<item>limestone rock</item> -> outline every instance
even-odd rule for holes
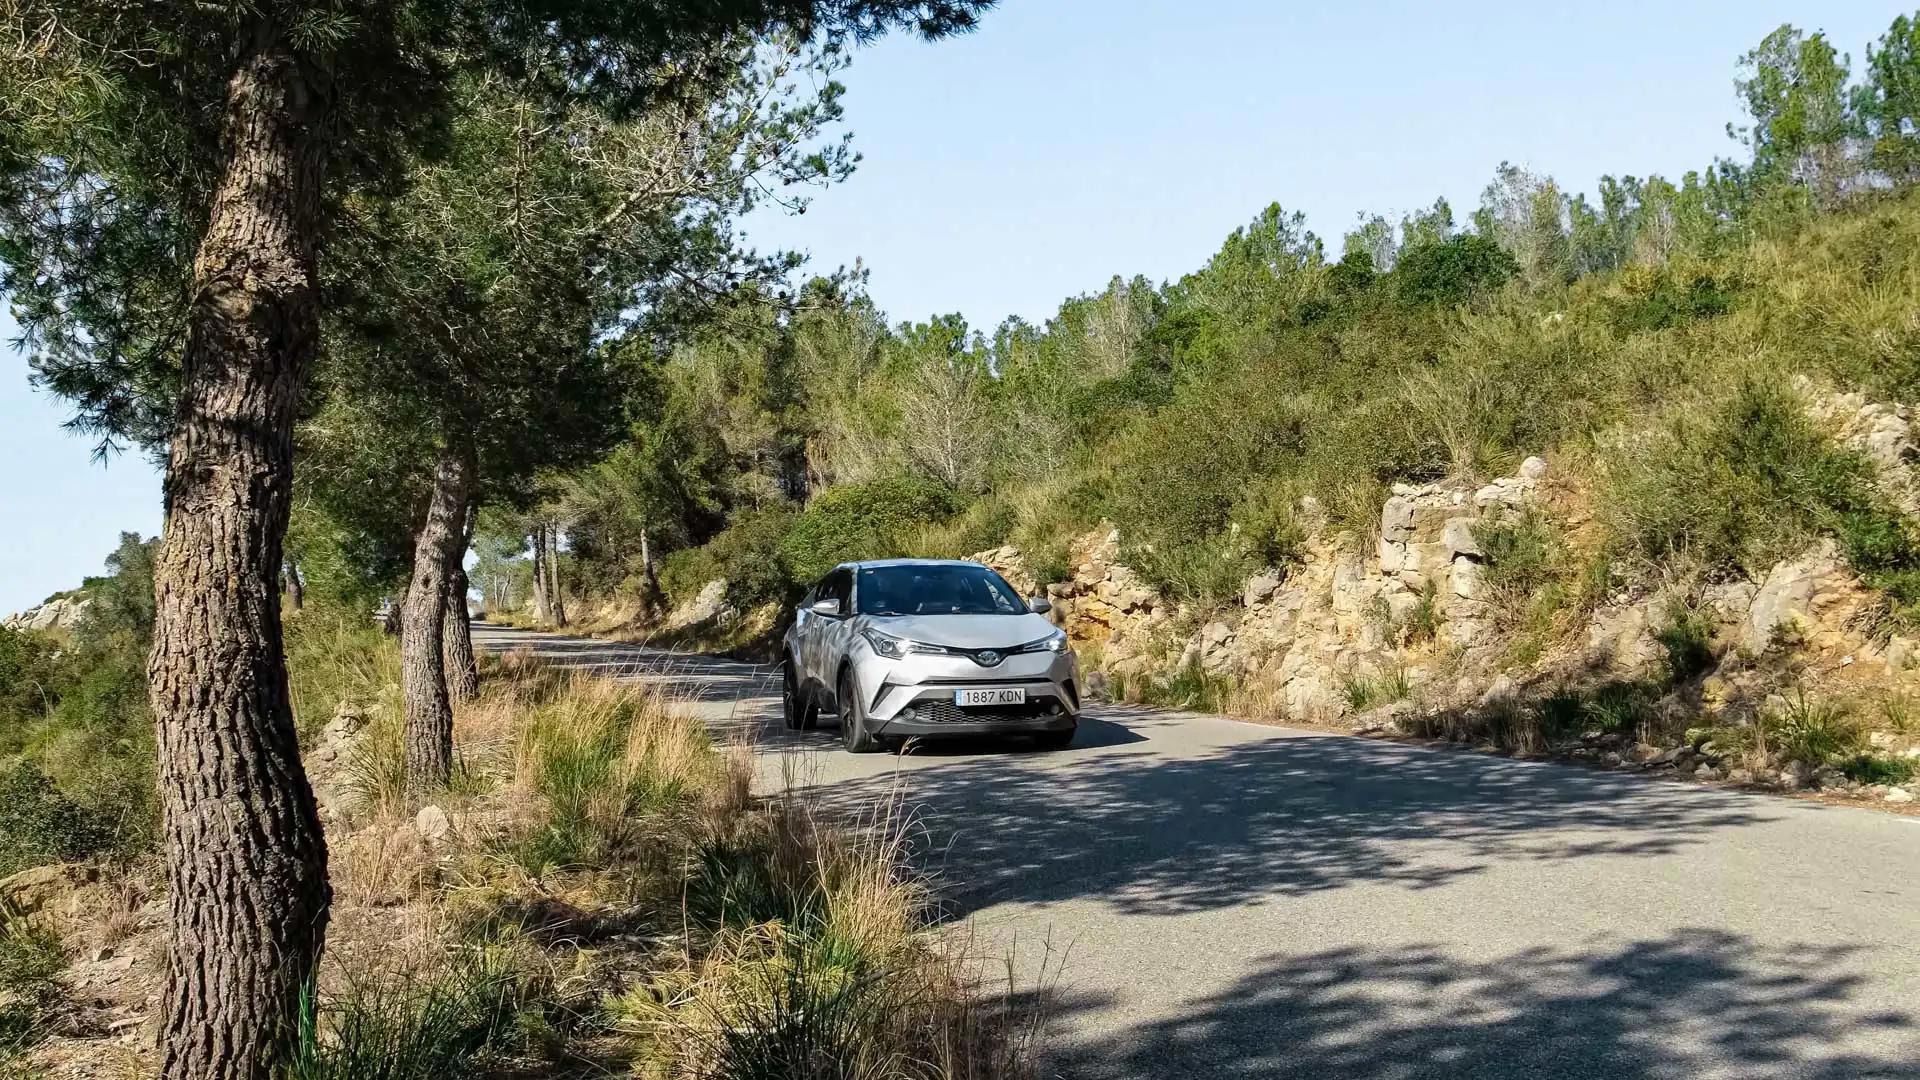
[[[452,827],[451,819],[442,808],[430,804],[421,808],[412,825],[422,839],[430,843],[441,841],[450,834]]]
[[[1536,456],[1528,456],[1521,464],[1519,468],[1519,476],[1524,479],[1532,481],[1537,481],[1545,477],[1548,471],[1548,464],[1543,458]]]
[[[0,620],[0,627],[13,630],[44,631],[73,628],[92,604],[88,598],[76,595],[56,598]]]
[[[1889,787],[1882,797],[1883,801],[1894,804],[1905,804],[1914,802],[1916,797],[1910,790],[1900,787]]]
[[[1279,572],[1274,570],[1267,570],[1249,579],[1243,589],[1242,602],[1243,606],[1250,608],[1266,600],[1277,591],[1282,583],[1282,578]]]
[[[1471,517],[1455,517],[1447,520],[1443,526],[1442,540],[1448,550],[1450,556],[1470,556],[1478,558],[1485,554],[1474,534],[1474,526],[1479,519]]]
[[[1821,600],[1831,596],[1849,577],[1833,541],[1827,540],[1799,558],[1776,565],[1768,574],[1756,593],[1741,630],[1741,646],[1756,655],[1766,651],[1780,633],[1807,629],[1816,619]]]
[[[78,886],[97,880],[99,872],[93,867],[77,864],[51,864],[22,870],[0,880],[0,903],[22,915],[33,914],[69,893]]]

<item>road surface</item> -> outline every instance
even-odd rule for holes
[[[1130,1077],[1290,1077],[1338,1080],[1609,1078],[1920,1078],[1920,819],[1600,772],[1129,707],[1093,707],[1072,749],[1041,754],[1012,743],[974,743],[904,756],[843,754],[834,730],[788,734],[778,724],[777,684],[765,668],[609,643],[478,625],[475,642],[488,650],[528,649],[555,662],[668,685],[719,730],[755,733],[767,779],[805,786],[826,803],[852,811],[897,796],[916,813],[920,852],[940,878],[950,914],[970,921],[987,947],[1014,946],[1029,974],[1048,945],[1066,964],[1054,984],[1050,1071],[1078,1080]]]

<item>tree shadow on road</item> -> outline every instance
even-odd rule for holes
[[[922,768],[831,784],[812,793],[828,808],[854,812],[878,799],[900,798],[915,811],[952,914],[961,916],[1002,901],[1045,902],[1092,898],[1126,913],[1183,913],[1370,882],[1426,889],[1482,872],[1500,861],[1667,855],[1701,841],[1709,830],[1767,820],[1773,811],[1763,798],[1702,788],[1684,788],[1591,771],[1339,737],[1275,737],[1174,756],[1126,744],[1085,754],[952,756]]]
[[[1846,972],[1851,948],[1784,949],[1713,930],[1694,930],[1654,940],[1554,951],[1536,949],[1486,962],[1464,962],[1437,947],[1337,951],[1267,958],[1226,991],[1197,1002],[1179,1018],[1128,1030],[1113,1038],[1068,1045],[1056,1053],[1055,1067],[1076,1080],[1155,1076],[1314,1078],[1318,1080],[1367,1080],[1605,1078],[1858,1080],[1920,1076],[1920,1042],[1912,1012],[1855,1001],[1864,980]]]

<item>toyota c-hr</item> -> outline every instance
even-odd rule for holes
[[[783,644],[783,715],[789,729],[812,728],[823,711],[838,715],[843,745],[851,752],[868,752],[912,738],[1010,733],[1028,735],[1050,748],[1066,747],[1073,739],[1080,709],[1077,662],[1064,633],[1045,618],[1046,600],[1024,600],[998,573],[979,563],[939,560],[885,560],[845,564],[832,570],[801,600]]]

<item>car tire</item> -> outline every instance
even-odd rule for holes
[[[790,657],[782,666],[782,690],[781,705],[783,726],[788,730],[796,731],[805,729],[807,708],[799,687],[797,673],[793,662]]]
[[[842,675],[839,687],[838,699],[842,744],[848,752],[858,754],[871,753],[881,749],[881,742],[866,730],[864,711],[851,672]]]
[[[1037,733],[1033,738],[1038,748],[1044,750],[1062,750],[1068,748],[1072,743],[1077,733],[1077,729],[1069,729],[1065,731]]]

